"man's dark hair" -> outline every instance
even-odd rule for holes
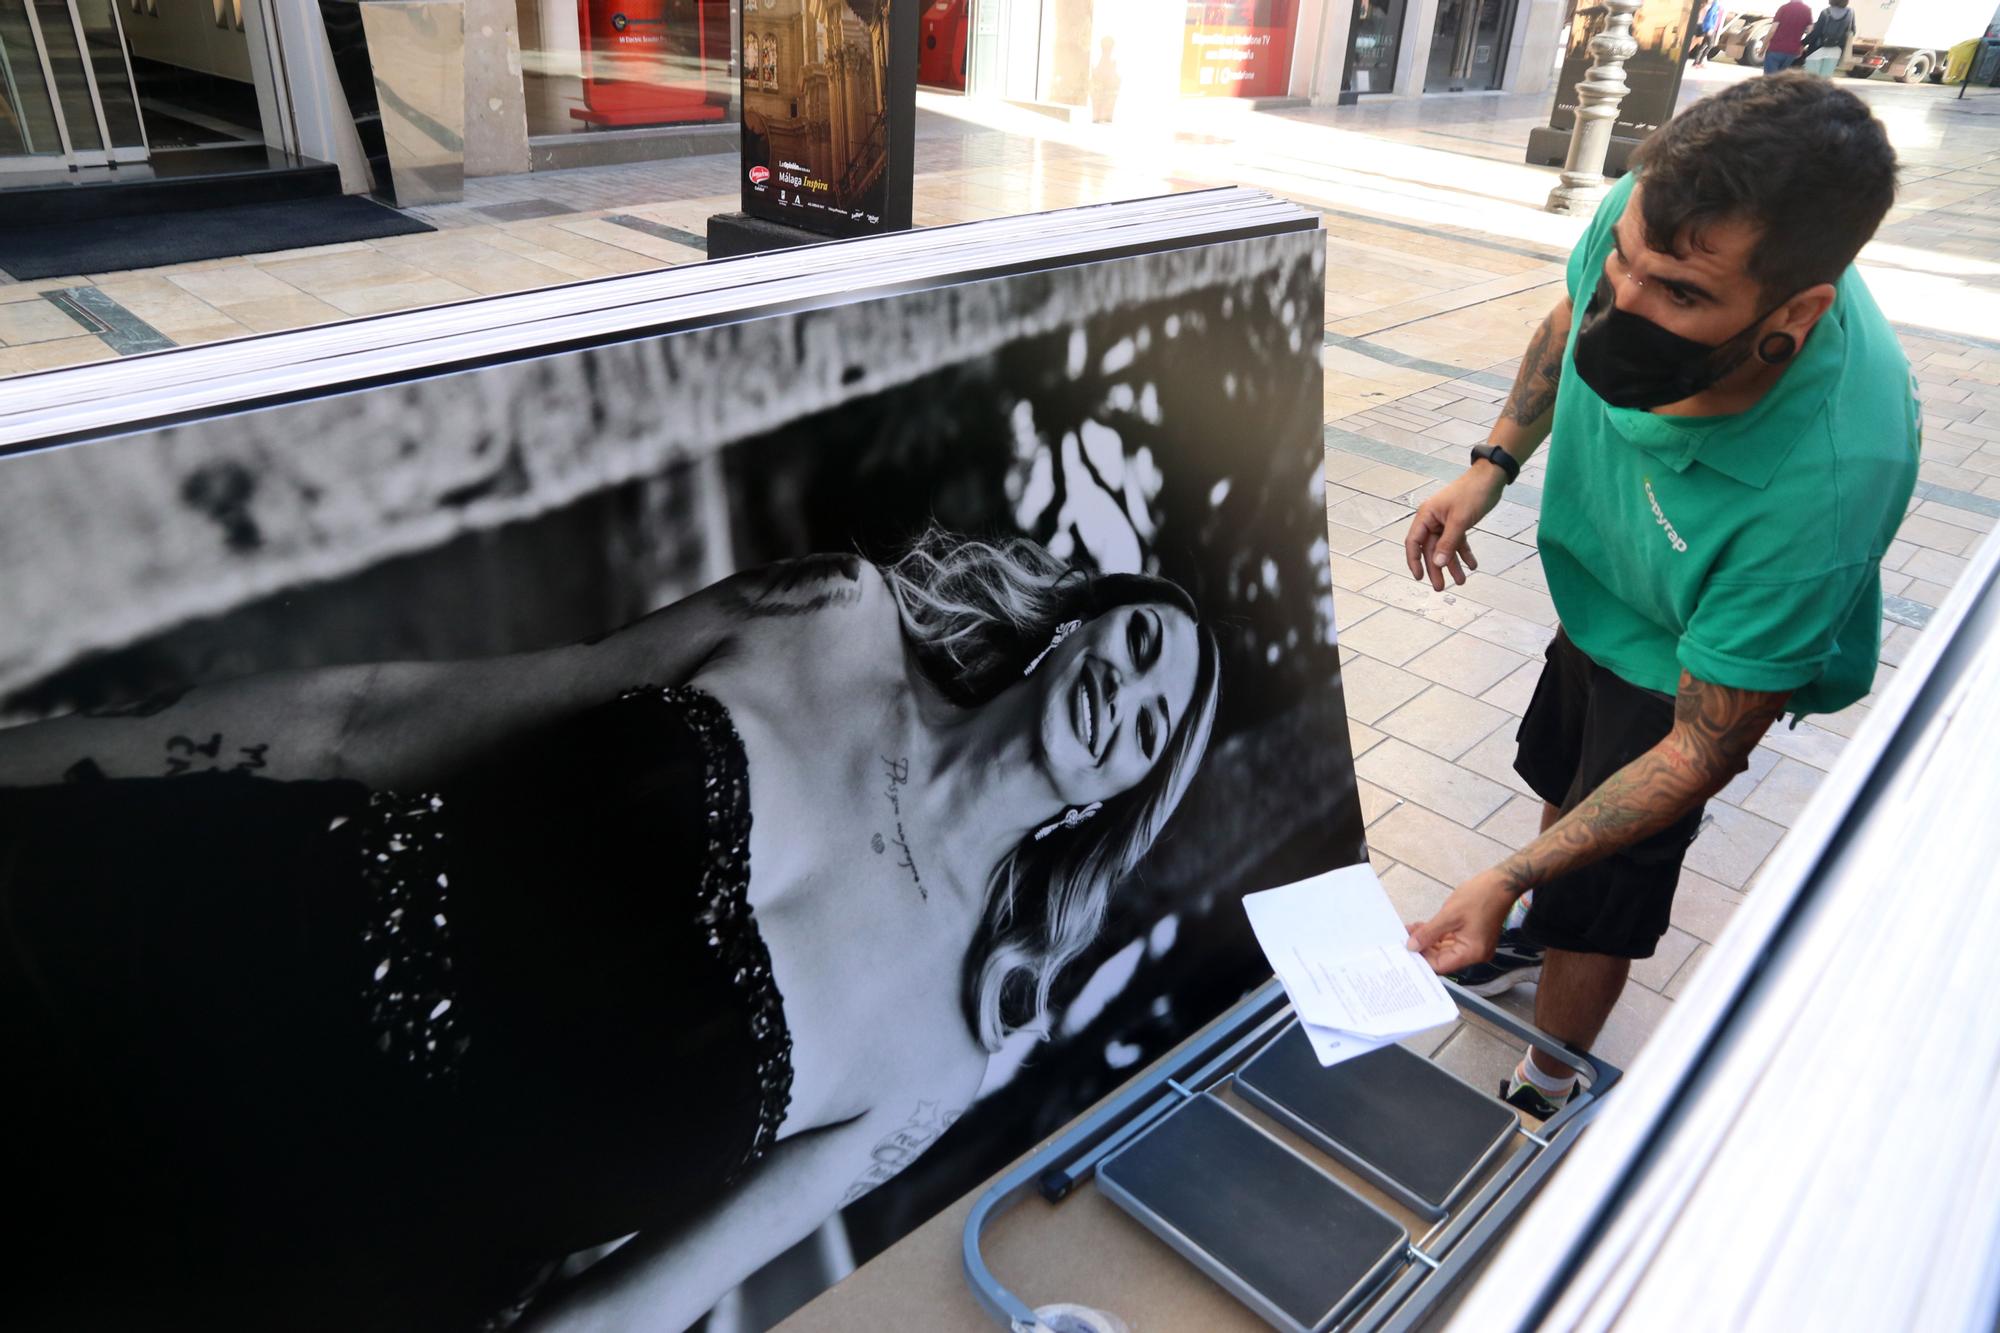
[[[1744,80],[1689,107],[1642,144],[1632,160],[1641,173],[1641,212],[1649,247],[1680,254],[1687,245],[1700,245],[1704,227],[1736,217],[1762,229],[1748,262],[1751,273],[1772,300],[1839,278],[1880,224],[1894,201],[1897,161],[1884,129],[1860,98],[1818,77],[1797,71]]]

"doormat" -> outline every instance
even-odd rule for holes
[[[432,225],[358,195],[329,197],[0,228],[0,270],[18,280],[115,272],[434,231]]]

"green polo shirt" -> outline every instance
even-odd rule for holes
[[[1705,682],[1755,691],[1791,691],[1790,709],[1799,715],[1839,710],[1869,692],[1876,667],[1881,617],[1880,559],[1896,533],[1916,481],[1921,424],[1913,377],[1892,329],[1851,266],[1837,284],[1837,299],[1764,399],[1740,415],[1692,419],[1608,406],[1575,373],[1574,340],[1633,185],[1628,174],[1609,194],[1569,261],[1568,289],[1575,311],[1555,408],[1538,541],[1551,596],[1568,636],[1592,659],[1636,686],[1672,694],[1683,670]]]

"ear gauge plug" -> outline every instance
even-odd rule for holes
[[[1775,332],[1764,337],[1758,344],[1758,357],[1768,365],[1779,365],[1790,359],[1797,352],[1797,341],[1791,334],[1782,332]]]

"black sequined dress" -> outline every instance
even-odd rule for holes
[[[697,1216],[773,1143],[789,1102],[790,1049],[781,1000],[748,901],[749,782],[741,742],[713,697],[685,688],[637,691],[520,740],[436,792],[382,793],[347,782],[275,782],[233,773],[0,790],[0,1188],[0,1328],[452,1331],[496,1327],[563,1255]]]

